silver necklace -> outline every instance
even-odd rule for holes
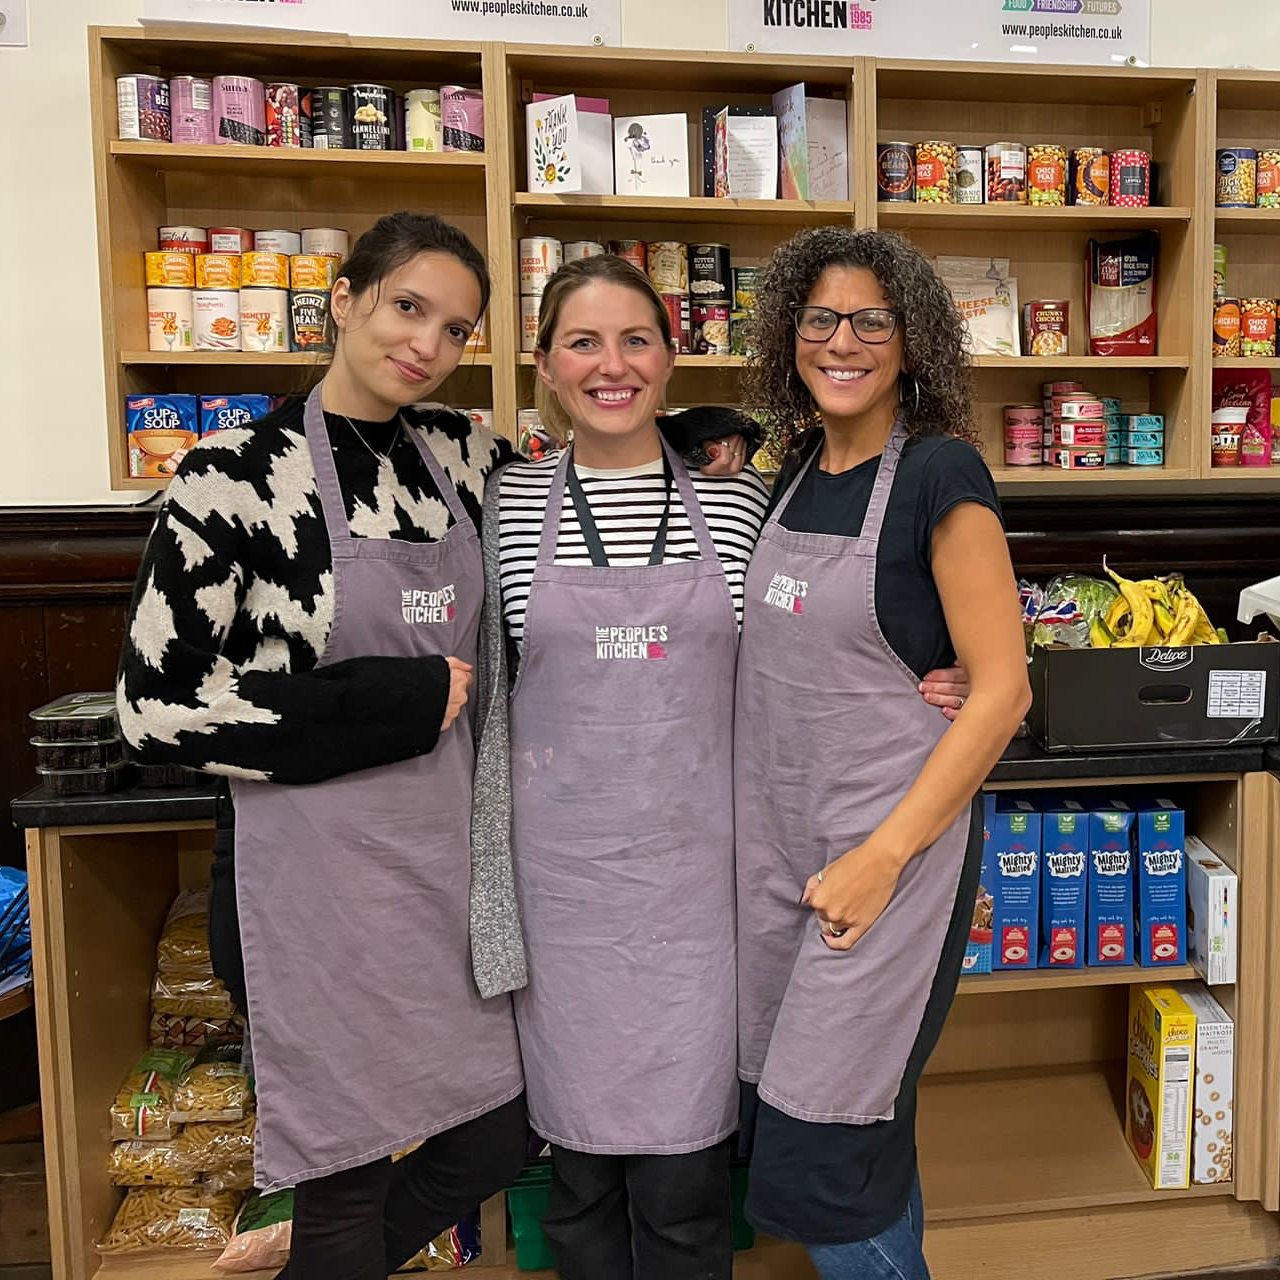
[[[370,446],[351,419],[345,415],[341,415],[361,443],[372,456],[381,462],[389,462],[390,456],[400,441],[403,431],[403,418],[397,416],[397,428],[390,445],[385,453],[381,453]]]

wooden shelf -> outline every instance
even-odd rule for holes
[[[237,145],[185,145],[115,139],[109,143],[109,154],[118,161],[165,172],[177,171],[218,177],[239,174],[293,178],[327,176],[338,180],[374,177],[404,179],[418,176],[433,182],[483,183],[487,157],[482,153],[441,153],[427,154],[399,151],[322,150]]]
[[[0,1022],[10,1018],[32,1007],[33,1003],[33,987],[29,984],[10,992],[0,997]]]
[[[1196,473],[1188,467],[1154,466],[1149,467],[1116,465],[1099,469],[1071,472],[1048,466],[1030,467],[1011,467],[993,464],[990,468],[994,480],[1002,487],[1024,484],[1034,485],[1085,486],[1100,485],[1141,487],[1149,483],[1192,480]]]
[[[1056,230],[1138,229],[1188,224],[1193,216],[1188,206],[1128,208],[1107,206],[1036,207],[1010,204],[959,205],[880,202],[877,206],[877,222],[881,228],[902,229],[919,228],[1033,230],[1046,228]]]
[[[1274,231],[1280,231],[1280,209],[1267,208],[1223,209],[1214,208],[1214,223],[1218,229],[1237,233],[1264,234]]]
[[[165,366],[272,367],[311,366],[326,363],[328,355],[308,352],[268,353],[207,351],[179,353],[125,350],[120,353],[121,366],[141,366],[154,365]],[[469,367],[491,367],[494,359],[490,353],[465,354],[458,367],[460,372]]]
[[[1150,982],[1170,982],[1196,979],[1198,975],[1192,965],[1154,968],[1137,966],[1083,968],[1079,969],[1038,969],[1025,972],[1001,971],[990,974],[975,974],[962,977],[958,987],[959,994],[984,994],[1138,984]]]
[[[612,215],[628,215],[637,220],[672,222],[755,222],[803,225],[828,222],[836,218],[853,219],[854,207],[851,202],[776,200],[719,199],[712,197],[637,197],[610,195],[559,195],[540,193],[516,192],[514,199],[515,209],[529,217],[568,219],[597,219]]]
[[[1248,357],[1214,357],[1212,363],[1215,368],[1257,368],[1280,369],[1280,357],[1265,357],[1252,356]]]
[[[1107,356],[1065,355],[1061,356],[974,356],[972,363],[978,369],[1056,370],[1123,369],[1131,370],[1186,369],[1191,364],[1188,356]]]

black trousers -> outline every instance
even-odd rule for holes
[[[730,1155],[728,1142],[693,1153],[677,1155],[594,1155],[553,1146],[550,1202],[543,1228],[555,1255],[561,1280],[731,1280],[733,1261],[729,1166]]]

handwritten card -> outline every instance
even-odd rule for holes
[[[847,200],[849,196],[847,106],[842,100],[805,97],[805,85],[798,84],[773,95],[773,105],[779,128],[780,187],[782,198],[804,200]]]
[[[617,118],[614,122],[614,150],[615,188],[618,195],[638,196],[686,197],[690,195],[688,151],[688,121],[684,113]]]
[[[718,114],[716,124],[716,176],[715,193],[718,198],[775,199],[778,192],[778,121],[773,117],[743,117],[731,115],[726,108]]]

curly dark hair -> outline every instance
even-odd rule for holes
[[[905,238],[893,233],[828,226],[802,230],[777,247],[758,281],[749,355],[742,383],[743,405],[769,419],[770,433],[786,453],[806,431],[821,426],[821,415],[806,385],[795,373],[795,330],[791,308],[805,303],[823,270],[832,266],[865,267],[874,273],[890,306],[897,312],[904,336],[903,416],[909,436],[955,435],[977,444],[973,422],[971,365],[965,350],[966,325],[951,295],[923,254]],[[912,375],[919,383],[918,405]]]

